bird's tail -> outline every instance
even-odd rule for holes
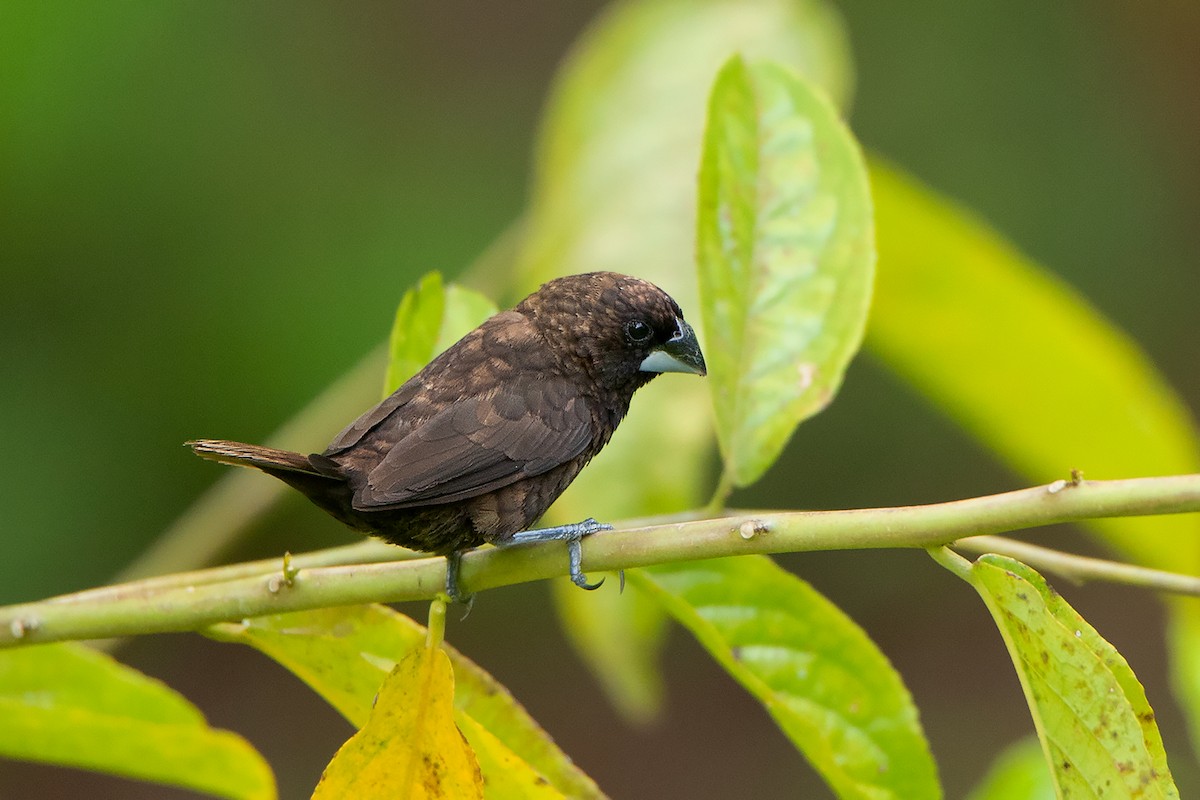
[[[320,475],[305,455],[290,451],[230,441],[202,439],[185,442],[196,454],[205,459],[231,465],[251,467],[273,474],[279,471],[301,473],[311,475]]]

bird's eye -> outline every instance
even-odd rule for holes
[[[652,335],[652,330],[649,325],[639,319],[626,324],[625,329],[627,335],[632,342],[637,343],[643,343],[649,340]]]

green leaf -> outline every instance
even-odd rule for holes
[[[444,286],[439,272],[430,272],[421,279],[416,287],[406,292],[397,310],[389,341],[389,356],[383,396],[389,395],[436,356],[497,311],[495,304],[482,295],[455,285]]]
[[[498,312],[497,305],[491,299],[480,293],[452,283],[446,286],[443,316],[434,350],[430,358],[448,348],[469,332]]]
[[[1055,790],[1041,746],[1036,738],[1028,738],[1020,741],[1003,751],[981,783],[969,796],[967,800],[1056,800]]]
[[[1169,598],[1166,642],[1170,659],[1171,676],[1174,693],[1186,713],[1191,732],[1193,747],[1200,746],[1200,605],[1193,596]]]
[[[427,629],[403,615],[381,604],[322,609],[255,618],[211,627],[206,633],[219,640],[247,644],[269,656],[305,682],[357,727],[366,724],[379,685],[401,657],[424,641]],[[578,769],[511,694],[488,673],[449,646],[444,645],[455,672],[455,704],[464,732],[470,728],[465,716],[485,729],[564,795],[581,798],[603,798],[595,783]],[[489,760],[481,759],[481,767],[490,786]]]
[[[971,566],[971,579],[998,625],[1020,678],[1059,796],[1101,796],[1178,799],[1179,794],[1172,780],[1160,734],[1144,691],[1127,662],[1032,569],[1010,558],[986,554]]]
[[[535,179],[530,211],[524,223],[517,263],[520,287],[527,290],[559,275],[599,270],[634,273],[668,290],[693,322],[700,314],[694,272],[696,167],[700,156],[706,98],[719,67],[735,52],[788,64],[841,100],[848,96],[852,70],[845,31],[837,13],[828,3],[803,0],[658,0],[654,2],[620,2],[609,5],[572,49],[555,83],[535,159]],[[607,447],[576,480],[547,516],[548,523],[577,521],[590,516],[610,520],[691,509],[701,504],[710,475],[709,401],[702,380],[668,375],[639,392],[630,414]],[[636,633],[654,626],[626,626],[618,619],[598,619],[586,629],[606,630],[624,639],[609,646],[625,653],[656,648],[655,639],[641,640]],[[650,669],[642,670],[644,685],[633,689],[632,672],[617,666],[601,683],[641,693],[644,702],[658,690]],[[604,603],[560,611],[560,616],[611,616],[613,609]],[[595,673],[614,669],[613,661],[590,662]],[[644,457],[657,452],[671,452],[671,459]],[[583,646],[583,652],[599,652],[599,647]]]
[[[706,99],[717,71],[733,54],[785,64],[821,87],[840,104],[847,97],[852,67],[845,32],[838,14],[824,2],[788,0],[661,0],[614,3],[575,45],[555,83],[536,155],[534,191],[521,262],[529,285],[563,274],[598,270],[629,271],[661,284],[688,310],[696,298],[691,274],[694,241],[695,171],[700,155]]]
[[[846,97],[851,65],[844,31],[837,14],[824,3],[781,0],[667,0],[614,3],[576,44],[556,82],[536,156],[536,181],[519,257],[521,282],[527,289],[559,275],[600,270],[631,272],[661,285],[694,317],[699,311],[693,271],[695,229],[695,171],[700,155],[705,103],[713,77],[731,54],[740,52],[785,63],[826,87],[833,97]],[[558,504],[562,519],[601,515],[611,518],[683,510],[698,505],[707,475],[707,401],[701,381],[671,375],[641,391],[622,429]],[[642,479],[615,496],[609,489],[636,468]],[[644,452],[672,451],[671,459],[644,459]]]
[[[652,568],[629,573],[635,587],[652,592],[734,678],[761,702],[791,740],[841,798],[917,800],[942,796],[935,767],[909,692],[887,659],[854,622],[806,583],[778,567],[767,557],[750,556]]]
[[[274,778],[268,765],[248,742],[231,732],[209,728],[200,712],[172,689],[102,654],[77,644],[55,644],[9,650],[0,653],[0,757],[74,767],[192,789],[219,797],[264,800],[276,797]]]
[[[1200,472],[1200,438],[1187,408],[1136,344],[1063,282],[1018,251],[979,219],[877,158],[870,163],[879,259],[874,304],[865,346],[975,436],[1015,471],[1037,482],[1063,478],[1075,467],[1094,479]],[[1195,515],[1094,520],[1084,525],[1119,551],[1148,566],[1193,574],[1200,573],[1200,519]],[[1168,636],[1174,685],[1184,703],[1195,742],[1200,740],[1200,626],[1194,602],[1170,604],[1173,619]]]
[[[1136,344],[1095,310],[1070,287],[1022,255],[980,221],[877,159],[870,165],[879,254],[875,300],[866,344],[888,365],[987,445],[1008,465],[1036,482],[1064,478],[1076,467],[1092,479],[1200,472],[1200,441],[1185,407]],[[1088,524],[1110,543],[1150,567],[1200,573],[1200,519],[1182,516],[1101,520]]]
[[[618,593],[615,580],[609,581],[600,591],[582,592],[570,581],[563,579],[552,582],[557,609],[568,639],[597,679],[616,708],[628,721],[643,726],[657,718],[661,710],[663,693],[662,678],[658,667],[660,654],[665,641],[667,617],[661,605],[639,592]]]
[[[724,67],[713,88],[700,175],[697,254],[710,381],[726,472],[742,487],[756,481],[777,458],[799,422],[825,407],[835,394],[849,362],[861,342],[870,301],[874,263],[872,213],[865,164],[856,142],[831,105],[802,81],[773,64],[750,65],[737,56]]]
[[[577,43],[555,83],[536,157],[536,179],[521,262],[530,284],[565,274],[598,270],[631,271],[664,285],[687,310],[695,298],[691,274],[694,231],[695,168],[700,156],[706,97],[718,69],[735,53],[784,63],[823,87],[832,98],[845,99],[851,70],[845,33],[837,15],[826,3],[785,0],[667,0],[615,3]]]
[[[443,649],[421,645],[414,648],[399,662],[383,682],[366,724],[340,749],[325,770],[313,794],[314,800],[341,800],[346,797],[367,800],[433,800],[437,798],[483,798],[483,780],[474,753],[455,724],[453,708],[454,682],[450,663]]]
[[[443,316],[444,294],[442,278],[438,272],[430,272],[421,278],[416,287],[407,291],[398,306],[389,340],[389,354],[383,396],[388,396],[426,364],[432,356]]]

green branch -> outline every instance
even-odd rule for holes
[[[1129,564],[1067,553],[1003,537],[983,535],[955,542],[953,548],[981,554],[992,553],[1009,556],[1044,572],[1052,573],[1077,584],[1093,581],[1102,581],[1172,593],[1200,596],[1200,577],[1180,574]]]
[[[936,548],[967,537],[1096,518],[1200,512],[1200,474],[1035,487],[997,495],[923,506],[819,512],[750,512],[722,518],[631,526],[589,537],[583,542],[586,569],[600,571],[734,555],[874,548]],[[283,559],[171,576],[0,609],[0,646],[198,629],[210,624],[268,614],[330,606],[431,599],[444,588],[445,559],[428,557],[382,563],[337,563],[345,557],[399,555],[406,551],[368,544],[292,558],[286,580]],[[462,583],[470,592],[566,574],[567,558],[563,543],[480,549],[462,559]],[[1139,584],[1167,589],[1160,581]]]

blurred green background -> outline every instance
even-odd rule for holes
[[[385,336],[402,290],[427,269],[458,273],[522,211],[539,112],[558,61],[603,3],[148,3],[4,2],[0,2],[0,515],[0,603],[31,599],[107,582],[222,473],[179,446],[196,435],[260,441]],[[1071,282],[1144,346],[1193,409],[1200,408],[1200,269],[1200,5],[1177,1],[1146,9],[1112,0],[1071,4],[843,1],[858,73],[851,123],[861,141],[977,211],[1028,253]],[[667,651],[667,719],[646,730],[629,729],[608,707],[555,628],[544,585],[490,592],[448,638],[507,683],[564,748],[615,797],[827,796],[763,712],[681,635]],[[963,796],[1002,744],[1032,730],[1007,658],[978,600],[918,553],[852,553],[783,558],[857,618],[895,661],[915,694],[951,797]],[[858,360],[833,406],[800,429],[782,463],[734,503],[819,508],[924,502],[1010,489],[1021,483],[869,359]],[[288,675],[256,654],[187,635],[134,641],[120,656],[183,691],[218,724],[246,734],[276,766],[283,797],[304,797],[349,727]],[[1072,603],[1123,652],[1150,689],[1183,796],[1200,788],[1181,722],[1166,693],[1158,605],[1144,593],[1102,586],[1067,592]],[[0,762],[0,796],[189,797],[186,793],[60,770]],[[348,542],[351,535],[297,498],[289,498],[229,559]]]

